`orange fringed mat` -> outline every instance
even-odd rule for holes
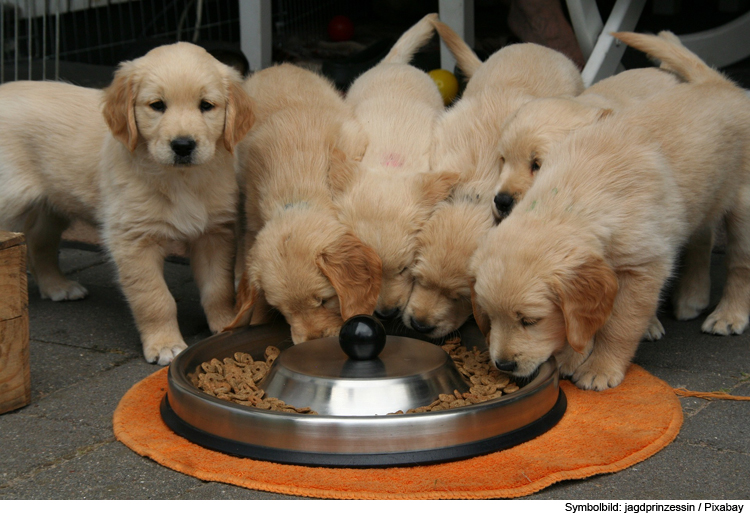
[[[631,466],[655,454],[674,440],[683,422],[681,406],[671,387],[638,366],[631,366],[621,386],[603,392],[583,391],[566,381],[560,382],[568,401],[567,411],[559,423],[543,435],[510,449],[464,460],[423,466],[368,469],[325,468],[297,466],[240,458],[205,449],[173,433],[160,418],[159,406],[167,388],[167,367],[154,373],[131,388],[118,405],[113,419],[116,438],[139,454],[169,468],[205,481],[217,481],[262,491],[321,498],[362,499],[467,499],[510,498],[528,495],[562,480],[579,479],[598,474],[615,472]]]

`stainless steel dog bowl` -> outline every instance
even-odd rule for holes
[[[566,408],[565,396],[559,388],[558,372],[554,357],[542,365],[534,377],[515,392],[487,402],[449,410],[412,414],[386,414],[430,404],[440,393],[465,392],[467,387],[447,352],[409,332],[410,338],[390,327],[387,337],[369,334],[367,327],[344,326],[341,338],[324,338],[292,346],[288,325],[280,321],[270,325],[255,326],[213,336],[191,346],[173,360],[168,373],[168,391],[161,404],[162,418],[174,432],[204,447],[239,456],[284,463],[338,467],[366,467],[423,464],[470,457],[511,447],[546,432],[558,422]],[[263,384],[266,393],[297,407],[312,407],[319,415],[295,414],[252,408],[216,398],[196,389],[187,377],[204,362],[228,357],[239,351],[260,359],[269,344],[283,350]],[[485,347],[484,338],[472,323],[461,328],[463,345]]]

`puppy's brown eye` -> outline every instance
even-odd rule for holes
[[[216,106],[208,101],[202,100],[200,104],[200,108],[201,112],[207,112],[211,110]]]
[[[533,326],[537,324],[538,322],[537,320],[526,318],[522,318],[521,321],[522,326],[527,327]]]
[[[158,112],[165,112],[166,108],[166,104],[163,101],[159,100],[153,102],[149,104],[150,108]]]
[[[535,159],[531,161],[531,169],[532,173],[534,173],[538,171],[541,167],[539,160]]]

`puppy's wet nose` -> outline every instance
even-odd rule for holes
[[[379,318],[389,320],[387,319],[392,319],[399,314],[399,310],[396,306],[392,308],[380,310],[376,310],[375,313]]]
[[[501,216],[507,216],[511,211],[514,205],[514,200],[513,196],[507,193],[498,193],[494,198],[494,203],[496,208],[498,212]]]
[[[413,329],[421,333],[428,334],[434,330],[436,326],[429,325],[416,319],[413,317],[410,318],[410,323]]]
[[[514,372],[517,367],[516,361],[495,361],[495,364],[498,370],[508,372]]]
[[[193,138],[189,137],[177,137],[171,141],[170,145],[173,151],[177,156],[182,157],[189,157],[196,148],[196,142]]]

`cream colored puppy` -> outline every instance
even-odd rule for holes
[[[552,146],[532,185],[507,219],[491,230],[472,260],[477,317],[488,336],[491,356],[498,368],[526,377],[551,355],[556,354],[562,375],[569,375],[580,388],[602,390],[619,384],[658,305],[660,291],[673,270],[680,248],[724,218],[728,229],[728,279],[722,300],[703,325],[704,331],[723,334],[743,332],[750,316],[750,284],[746,271],[750,265],[750,100],[741,90],[680,45],[659,37],[622,33],[616,37],[663,60],[665,67],[686,80],[641,103],[592,125],[575,130],[564,141]]]
[[[326,336],[336,336],[344,320],[354,315],[373,312],[380,288],[381,264],[377,254],[357,238],[337,217],[333,204],[328,173],[349,169],[346,154],[340,150],[342,129],[351,118],[351,112],[330,82],[319,75],[292,65],[279,65],[257,72],[245,82],[245,88],[257,103],[258,123],[238,147],[240,176],[245,185],[246,247],[245,272],[238,291],[239,314],[232,327],[248,324],[252,314],[267,303],[281,312],[291,327],[292,338],[295,343]]]
[[[626,71],[596,83],[576,98],[548,97],[530,101],[519,108],[505,122],[497,153],[503,160],[494,198],[493,213],[498,220],[504,219],[532,184],[534,176],[541,166],[548,151],[553,144],[561,141],[571,131],[591,124],[614,111],[620,111],[645,100],[679,83],[679,79],[673,73],[657,68],[645,68]]]
[[[494,223],[490,207],[502,163],[496,151],[504,120],[523,104],[535,98],[562,95],[575,96],[584,89],[578,68],[563,55],[551,49],[533,44],[518,44],[504,47],[482,63],[464,41],[445,24],[434,21],[436,28],[456,58],[460,67],[470,78],[462,98],[439,118],[431,152],[432,170],[453,171],[460,173],[460,179],[447,200],[439,203],[417,237],[418,255],[410,272],[414,279],[414,287],[402,317],[404,324],[433,338],[439,338],[459,328],[471,314],[469,260],[482,236]]]
[[[19,82],[0,85],[0,227],[23,230],[28,240],[29,262],[43,297],[55,300],[78,299],[88,294],[82,286],[63,277],[56,260],[60,236],[71,219],[80,218],[100,226],[104,242],[117,267],[120,283],[135,317],[147,361],[165,364],[186,347],[177,324],[176,305],[163,278],[163,263],[170,240],[188,243],[191,263],[211,331],[219,331],[234,318],[231,261],[233,254],[233,231],[238,191],[234,171],[233,148],[253,124],[251,101],[241,88],[238,74],[195,45],[182,43],[156,48],[140,59],[121,64],[110,87],[103,92],[54,82]]]
[[[659,94],[681,82],[674,73],[659,68],[645,68],[626,71],[598,82],[575,98],[550,97],[531,101],[519,108],[506,122],[497,151],[504,163],[494,194],[492,212],[497,220],[504,219],[533,183],[535,175],[541,167],[552,145],[561,141],[573,130],[590,125],[614,112],[619,112]],[[648,340],[659,340],[664,334],[664,327],[655,315],[644,336]],[[676,301],[678,318],[684,318],[680,302]]]
[[[393,317],[406,304],[412,287],[411,268],[415,257],[417,234],[435,205],[446,197],[458,175],[450,172],[430,173],[430,153],[435,125],[445,106],[435,84],[429,75],[407,64],[413,55],[434,32],[431,21],[436,15],[428,15],[402,35],[383,61],[357,79],[350,88],[346,98],[362,131],[361,141],[364,152],[356,170],[335,182],[338,193],[336,202],[342,222],[351,228],[361,240],[375,249],[383,264],[382,284],[375,312],[384,317]]]

